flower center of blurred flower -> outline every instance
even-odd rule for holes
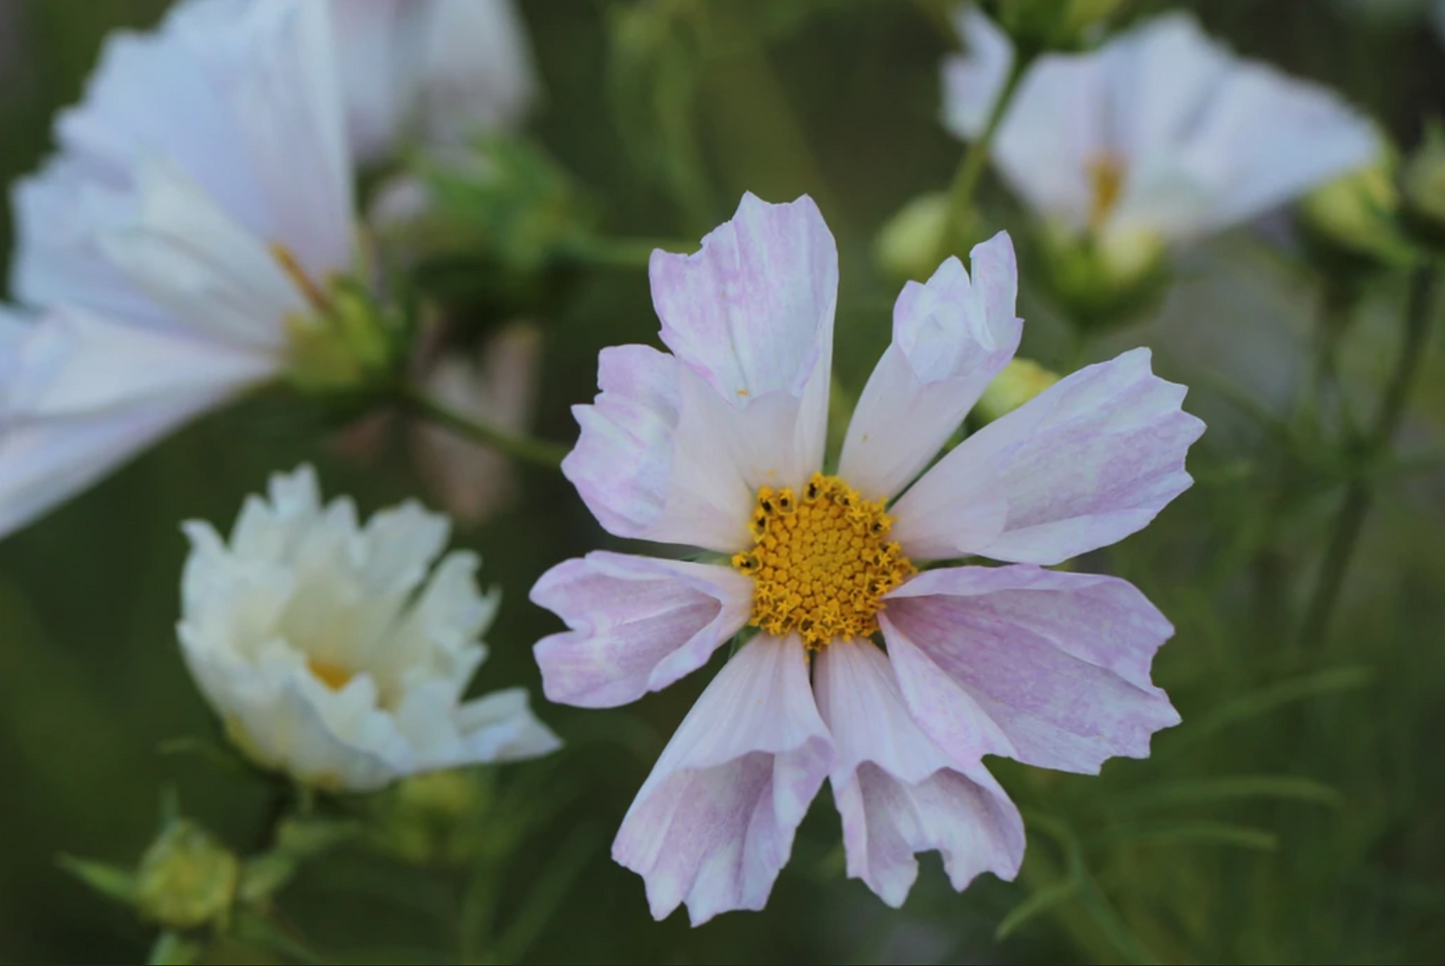
[[[352,672],[336,664],[312,657],[307,660],[308,668],[314,676],[330,689],[334,691],[340,691],[347,685],[354,676]]]
[[[751,528],[756,546],[732,558],[734,567],[755,580],[754,609],[750,624],[778,636],[796,632],[811,651],[835,641],[866,637],[879,630],[876,615],[883,606],[881,598],[917,572],[897,542],[887,542],[892,520],[884,513],[885,501],[867,502],[841,479],[815,473],[799,498],[791,489],[760,488]]]
[[[1112,213],[1121,195],[1126,174],[1124,163],[1115,155],[1101,152],[1088,162],[1088,174],[1091,186],[1092,197],[1088,227],[1095,230],[1099,229]]]

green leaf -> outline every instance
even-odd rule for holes
[[[1266,851],[1274,850],[1278,844],[1278,836],[1265,829],[1214,822],[1200,822],[1184,824],[1154,827],[1138,827],[1121,829],[1102,837],[1099,842],[1106,843],[1137,845],[1160,844],[1221,844]]]
[[[59,866],[102,895],[126,905],[135,905],[137,892],[136,879],[134,871],[107,864],[85,860],[63,854],[58,857]]]
[[[1120,803],[1119,809],[1132,811],[1177,804],[1191,804],[1257,798],[1293,800],[1339,807],[1344,799],[1336,789],[1311,779],[1291,776],[1248,775],[1171,782],[1153,786]]]
[[[1029,921],[1064,901],[1079,894],[1080,884],[1076,879],[1069,878],[1048,887],[1035,892],[1008,912],[1001,921],[995,931],[995,941],[1001,941],[1007,938]]]
[[[1291,704],[1322,696],[1363,688],[1373,681],[1373,670],[1363,666],[1344,666],[1329,669],[1286,680],[1220,705],[1181,729],[1179,739],[1172,743],[1171,752],[1190,742],[1196,742],[1230,726],[1274,711]]]
[[[159,934],[146,960],[150,966],[188,966],[198,960],[202,952],[200,945],[184,938],[179,934],[168,930]]]

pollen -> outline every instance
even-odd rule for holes
[[[340,691],[347,685],[354,676],[352,672],[334,663],[312,657],[307,660],[308,668],[315,677],[328,688],[333,691]]]
[[[1088,162],[1088,173],[1092,196],[1089,224],[1090,228],[1097,229],[1109,218],[1118,202],[1123,190],[1126,174],[1126,168],[1122,161],[1113,154],[1101,153]]]
[[[759,490],[750,529],[755,541],[753,548],[731,558],[734,568],[754,579],[754,608],[750,624],[778,637],[796,632],[811,651],[835,641],[867,637],[878,630],[877,613],[885,607],[881,598],[917,572],[897,543],[887,540],[892,520],[884,513],[885,501],[867,501],[839,478],[815,474],[801,493],[764,486]]]

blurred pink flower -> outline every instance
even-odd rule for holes
[[[1324,86],[1291,78],[1269,65],[1240,58],[1207,36],[1190,14],[1176,13],[1156,18],[1087,54],[1046,54],[1027,69],[994,136],[991,154],[1003,178],[1036,212],[1073,232],[1092,230],[1111,240],[1150,233],[1172,243],[1189,241],[1243,223],[1375,158],[1379,141],[1370,122]],[[961,10],[956,23],[969,51],[949,59],[943,69],[944,123],[956,136],[969,141],[980,135],[1015,61],[1011,40],[984,15],[971,6]]]
[[[542,347],[542,330],[535,324],[518,320],[492,332],[472,354],[452,349],[433,362],[423,377],[423,386],[433,398],[459,413],[506,432],[523,433],[529,430],[535,406]],[[479,523],[504,507],[513,496],[516,475],[509,457],[432,423],[413,421],[409,431],[413,457],[433,498],[453,517],[466,523]]]
[[[535,646],[549,699],[587,707],[623,705],[695,671],[748,623],[761,629],[721,670],[678,729],[631,808],[613,845],[614,859],[644,876],[652,913],[660,919],[685,902],[695,925],[727,910],[761,908],[790,852],[795,830],[826,777],[842,816],[848,871],[894,907],[903,902],[917,874],[916,852],[937,849],[957,890],[984,870],[1012,878],[1025,848],[1019,813],[981,763],[991,753],[1050,768],[1092,773],[1110,756],[1146,757],[1152,733],[1179,721],[1166,695],[1150,682],[1151,658],[1173,629],[1136,588],[1120,579],[1040,569],[1121,539],[1143,527],[1191,482],[1183,458],[1204,425],[1179,409],[1185,390],[1151,375],[1147,349],[1078,371],[929,464],[1018,346],[1022,323],[1014,314],[1017,279],[1012,243],[1004,233],[972,250],[972,276],[951,257],[926,285],[908,283],[894,308],[893,339],[859,398],[835,476],[822,476],[837,285],[835,242],[810,198],[773,206],[747,194],[733,219],[707,236],[695,256],[653,253],[652,291],[669,354],[635,344],[601,352],[597,401],[575,409],[583,433],[563,469],[601,524],[616,536],[700,547],[732,556],[732,566],[599,552],[555,566],[533,587],[532,600],[560,615],[570,628]],[[916,570],[914,562],[943,562],[975,553],[1014,565]]]
[[[515,124],[537,98],[536,77],[523,23],[512,0],[331,0],[339,63],[353,149],[362,162],[393,154],[407,135],[415,135],[434,147],[451,147],[483,131]]]
[[[36,175],[18,181],[13,192],[18,238],[11,278],[14,295],[44,317],[11,317],[0,353],[0,535],[13,531],[74,494],[177,426],[284,371],[291,359],[290,321],[312,313],[318,282],[350,268],[353,252],[353,182],[326,7],[304,0],[192,0],[177,5],[154,32],[116,31],[107,41],[82,103],[61,113],[54,128],[60,152]]]

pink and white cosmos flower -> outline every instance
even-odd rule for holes
[[[1111,756],[1145,757],[1151,734],[1180,720],[1165,693],[1150,682],[1150,660],[1173,628],[1134,586],[1119,579],[1041,569],[1137,532],[1191,483],[1183,458],[1204,425],[1180,409],[1184,388],[1152,376],[1147,349],[1081,370],[930,463],[1019,344],[1014,253],[1004,233],[972,250],[972,276],[951,257],[926,284],[908,283],[895,306],[893,339],[862,393],[834,475],[823,475],[837,273],[835,242],[811,199],[773,206],[747,194],[733,219],[710,234],[692,257],[654,252],[650,279],[668,353],[637,344],[602,351],[597,401],[575,409],[583,433],[563,468],[603,527],[617,536],[705,548],[732,559],[709,564],[599,551],[561,564],[543,576],[530,595],[570,627],[535,646],[549,699],[587,707],[621,706],[695,671],[749,623],[761,628],[716,675],[668,745],[625,819],[613,847],[614,859],[644,876],[652,914],[660,919],[685,902],[695,925],[729,909],[761,909],[790,851],[795,831],[826,777],[842,816],[849,871],[893,907],[902,904],[917,874],[916,852],[937,849],[957,890],[985,870],[1010,879],[1019,869],[1025,836],[1018,811],[981,763],[983,755],[1004,755],[1038,766],[1092,774]],[[1010,565],[917,567],[971,555]]]

